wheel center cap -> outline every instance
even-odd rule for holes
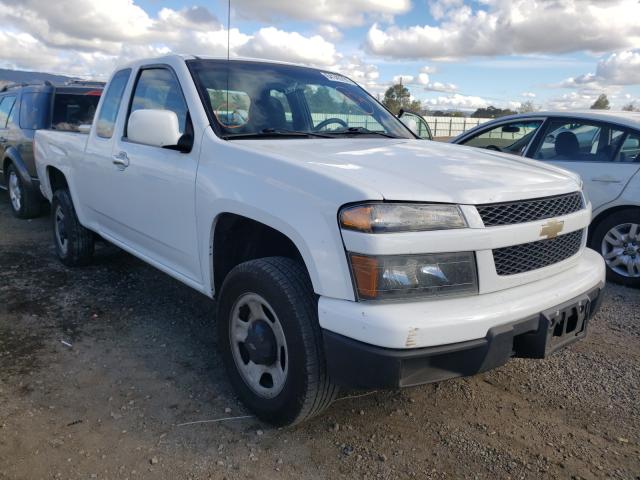
[[[245,345],[249,354],[251,361],[257,364],[266,365],[271,365],[277,360],[277,342],[273,331],[269,323],[264,320],[256,320],[250,327],[245,341]]]

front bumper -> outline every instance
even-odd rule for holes
[[[533,358],[542,358],[555,351],[586,336],[588,320],[596,313],[600,303],[604,282],[588,292],[545,311],[517,321],[490,328],[485,337],[447,345],[413,349],[390,349],[371,345],[325,330],[323,334],[329,374],[333,381],[344,386],[367,389],[404,387],[434,382],[456,377],[473,375],[503,365],[512,357]]]

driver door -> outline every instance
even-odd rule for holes
[[[543,123],[542,119],[528,119],[501,123],[480,131],[470,137],[464,139],[458,144],[497,151],[522,156],[534,138],[536,133]]]

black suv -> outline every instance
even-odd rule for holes
[[[20,218],[32,218],[40,213],[43,202],[39,187],[33,152],[33,143],[35,131],[39,129],[51,129],[67,131],[79,131],[79,125],[91,124],[105,83],[98,82],[71,81],[62,85],[54,85],[49,82],[37,84],[16,84],[3,87],[0,92],[0,188],[6,188],[9,192],[10,202],[14,215]]]

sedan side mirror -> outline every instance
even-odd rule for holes
[[[422,139],[429,140],[433,139],[430,128],[422,116],[416,113],[401,109],[398,118],[403,124],[417,136]]]
[[[165,148],[178,149],[182,135],[180,131],[178,118],[175,112],[167,110],[153,109],[141,109],[131,113],[128,121],[127,132],[127,136],[130,141],[147,145]]]

